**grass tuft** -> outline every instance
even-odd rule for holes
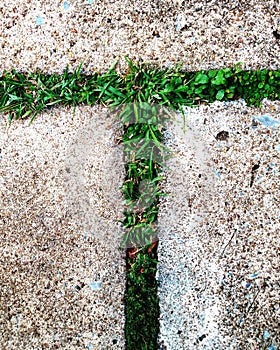
[[[261,106],[262,100],[266,98],[273,100],[279,99],[280,83],[280,70],[273,71],[265,69],[253,71],[245,71],[241,69],[242,64],[238,63],[234,68],[193,72],[180,71],[180,64],[172,68],[161,70],[157,67],[146,63],[133,63],[129,58],[125,57],[128,64],[127,72],[122,76],[116,72],[117,62],[113,64],[106,74],[101,74],[96,72],[89,76],[82,73],[82,64],[73,73],[69,73],[68,66],[63,75],[50,75],[37,72],[32,73],[4,72],[0,77],[0,111],[5,113],[9,122],[13,119],[28,118],[32,120],[40,113],[58,104],[76,106],[80,104],[92,105],[96,103],[112,107],[138,102],[145,102],[149,104],[160,104],[174,110],[182,110],[182,106],[195,106],[214,102],[215,100],[228,101],[243,98],[248,105]]]

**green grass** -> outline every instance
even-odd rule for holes
[[[13,119],[30,117],[32,121],[40,113],[58,104],[76,106],[80,104],[92,105],[98,103],[111,107],[140,101],[164,105],[172,109],[180,110],[183,105],[195,106],[204,103],[210,103],[216,100],[228,101],[243,98],[250,105],[260,106],[264,97],[274,100],[279,98],[280,70],[274,71],[264,70],[250,71],[243,71],[240,63],[232,68],[194,72],[185,72],[180,70],[180,65],[170,69],[161,70],[151,65],[134,63],[127,58],[128,64],[127,73],[121,76],[117,73],[115,64],[104,74],[95,73],[89,76],[82,73],[82,66],[72,73],[66,70],[63,75],[50,75],[37,72],[32,73],[4,72],[0,77],[0,111],[5,112],[9,122]]]
[[[126,350],[146,350],[158,348],[157,340],[159,329],[159,305],[157,293],[157,282],[155,278],[157,262],[157,235],[155,225],[158,213],[158,203],[159,197],[165,195],[159,191],[159,183],[162,178],[160,173],[163,161],[171,155],[166,148],[162,146],[163,136],[161,131],[168,116],[168,110],[164,107],[144,102],[126,104],[119,114],[123,127],[122,144],[123,142],[126,164],[126,177],[122,187],[126,203],[125,218],[123,222],[125,232],[122,238],[122,246],[127,247],[127,278],[125,298],[126,318]]]
[[[162,144],[163,138],[162,132],[166,120],[171,117],[169,110],[182,110],[183,106],[194,106],[211,103],[216,100],[229,101],[243,98],[248,105],[261,106],[263,98],[274,100],[279,99],[280,87],[280,70],[274,71],[267,70],[243,71],[240,63],[232,68],[194,72],[183,72],[178,65],[171,69],[162,70],[152,65],[134,63],[126,57],[128,65],[127,71],[123,76],[116,73],[116,63],[104,74],[95,73],[89,76],[82,73],[82,66],[72,73],[66,70],[63,75],[50,75],[37,72],[32,73],[4,72],[0,77],[0,111],[5,114],[9,123],[14,119],[22,119],[29,118],[31,122],[42,112],[59,105],[76,106],[82,104],[93,105],[97,103],[110,107],[122,119],[123,131],[122,139],[126,160],[126,176],[122,188],[126,202],[124,225],[124,234],[122,238],[122,246],[127,247],[127,283],[125,295],[126,311],[126,350],[158,350],[157,338],[159,329],[159,308],[155,275],[157,263],[157,237],[155,224],[157,220],[159,197],[165,195],[159,191],[159,184],[162,178],[161,170],[163,161],[171,155]]]
[[[127,260],[127,278],[125,298],[126,318],[126,325],[125,329],[126,339],[126,350],[132,350],[138,349],[141,350],[149,350],[158,349],[157,339],[159,331],[159,305],[157,293],[157,282],[155,278],[157,260],[156,249],[154,248],[149,251],[148,245],[145,248],[135,253],[135,257],[131,258],[132,254],[128,249]]]

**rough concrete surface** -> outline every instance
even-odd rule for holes
[[[278,0],[208,1],[181,0],[173,1],[133,1],[127,0],[107,1],[87,0],[72,1],[46,0],[42,1],[30,0],[26,1],[10,0],[2,0],[0,6],[0,70],[16,68],[23,70],[32,70],[37,69],[49,72],[62,72],[69,63],[70,69],[78,67],[84,61],[84,69],[88,73],[95,69],[105,71],[120,55],[121,59],[120,69],[123,71],[128,67],[122,56],[127,55],[132,59],[149,61],[161,66],[171,66],[181,61],[184,67],[190,70],[215,68],[232,65],[239,61],[244,62],[244,67],[257,69],[261,67],[274,68],[279,66],[279,41],[273,34],[280,26],[280,5]]]
[[[117,239],[120,230],[115,220],[121,216],[122,202],[118,190],[123,178],[122,156],[114,146],[114,128],[107,125],[106,109],[78,107],[75,116],[71,109],[59,108],[39,116],[30,127],[27,121],[17,121],[6,131],[5,117],[1,115],[0,144],[0,260],[0,348],[5,350],[22,349],[124,349],[124,318],[125,260],[118,248]],[[166,142],[177,154],[169,165],[165,189],[177,195],[162,201],[159,228],[162,239],[159,246],[160,339],[168,350],[184,349],[233,350],[279,349],[279,247],[277,233],[279,229],[279,125],[268,117],[279,120],[279,103],[267,102],[262,110],[248,108],[241,102],[233,104],[218,103],[189,113],[189,145],[181,133],[171,125],[166,132]],[[181,61],[182,67],[191,70],[226,67],[242,61],[245,69],[269,68],[279,69],[280,4],[278,0],[202,1],[101,1],[89,0],[69,1],[3,0],[0,4],[0,72],[11,69],[62,73],[68,64],[70,71],[84,62],[83,72],[105,71],[120,57],[119,71],[124,72],[127,68],[124,55],[134,60],[151,62],[161,67],[169,67]],[[98,131],[101,138],[90,138]],[[268,116],[256,120],[251,116]]]
[[[278,323],[279,319],[279,268],[280,186],[280,104],[266,101],[261,109],[247,107],[244,101],[230,103],[216,102],[210,106],[202,106],[195,110],[188,109],[187,127],[188,131],[186,135],[177,131],[175,123],[169,125],[166,132],[166,143],[174,153],[174,157],[168,161],[167,178],[162,188],[172,195],[162,199],[159,222],[159,258],[158,274],[161,315],[160,320],[161,340],[168,350],[195,349],[249,349],[278,349],[280,342]],[[203,149],[204,159],[200,156]],[[210,157],[205,157],[206,151]]]
[[[82,107],[76,108],[75,115],[72,109],[59,108],[39,116],[30,127],[28,121],[16,121],[7,131],[5,121],[1,118],[0,147],[1,151],[0,170],[0,277],[0,334],[0,349],[120,349],[124,347],[124,314],[123,295],[125,288],[125,261],[119,248],[117,237],[119,230],[116,220],[122,216],[122,202],[118,188],[122,184],[124,173],[122,161],[122,153],[116,153],[114,147],[114,130],[111,126],[111,122],[106,116],[106,109]],[[103,137],[91,141],[91,149],[83,160],[84,174],[84,183],[75,175],[74,166],[78,166],[81,155],[77,152],[77,140],[84,141],[84,129],[89,130],[94,127],[95,132],[91,136]],[[88,194],[89,206],[85,200],[82,207],[77,197],[71,198],[71,187],[75,182],[80,184],[76,189]],[[102,168],[111,160],[110,155],[114,156],[110,176],[110,192],[106,183],[108,179]],[[83,226],[87,212],[91,213],[94,219],[87,227]],[[69,159],[77,161],[69,165]],[[76,157],[70,155],[76,150]]]

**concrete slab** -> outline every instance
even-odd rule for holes
[[[279,2],[274,0],[246,0],[222,2],[216,0],[208,1],[197,0],[139,1],[135,2],[128,0],[106,1],[95,0],[67,1],[52,0],[36,1],[2,0],[0,6],[1,29],[0,34],[0,71],[5,69],[36,70],[61,73],[69,63],[70,70],[76,68],[84,61],[84,71],[89,73],[96,69],[105,72],[120,55],[121,59],[119,68],[123,73],[127,68],[127,64],[123,58],[124,54],[135,60],[151,61],[159,66],[169,67],[181,61],[187,70],[208,69],[231,66],[240,61],[244,62],[245,69],[265,67],[274,69],[279,66],[279,41],[273,33],[279,31]]]
[[[159,222],[159,257],[158,274],[161,315],[160,320],[160,339],[166,347],[162,345],[162,349],[174,350],[189,349],[277,349],[279,345],[278,323],[279,319],[279,241],[278,234],[280,225],[279,200],[280,161],[279,138],[280,104],[267,101],[261,109],[249,108],[243,101],[229,103],[217,102],[210,106],[202,106],[196,110],[188,110],[188,126],[197,138],[197,143],[191,141],[176,129],[176,124],[170,125],[166,134],[166,143],[175,153],[175,157],[168,162],[167,179],[163,189],[173,195],[162,199]],[[202,144],[209,156],[204,163],[201,154]]]
[[[29,121],[16,121],[7,131],[4,119],[1,119],[0,143],[1,152],[0,169],[0,260],[1,298],[0,307],[0,349],[124,349],[124,311],[123,296],[125,289],[125,261],[117,241],[119,230],[116,220],[122,216],[122,198],[118,187],[122,184],[124,173],[122,161],[122,152],[116,152],[114,145],[114,130],[107,116],[107,110],[100,107],[77,107],[75,113],[69,108],[57,108],[40,116],[29,127]],[[90,140],[92,148],[84,148],[83,152],[88,151],[83,160],[83,183],[74,171],[75,166],[79,165],[79,153],[73,155],[78,142],[84,141],[85,131],[89,132],[93,130],[102,138]],[[74,188],[87,196],[88,202],[79,203],[79,198],[71,195],[71,187],[75,182],[79,184]],[[107,173],[102,170],[114,159],[109,178]],[[87,218],[89,212],[94,219],[85,226],[83,216]]]

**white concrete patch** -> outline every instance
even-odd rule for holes
[[[280,102],[265,101],[262,109],[250,108],[242,101],[230,103],[217,102],[209,106],[201,106],[197,109],[188,110],[187,126],[198,139],[197,145],[204,144],[204,159],[201,155],[202,146],[198,146],[197,153],[186,132],[186,139],[176,126],[169,125],[166,134],[166,145],[174,151],[174,158],[168,161],[167,180],[162,189],[174,195],[162,199],[159,221],[159,231],[160,237],[158,274],[161,315],[160,320],[160,340],[168,350],[196,349],[215,350],[247,348],[244,344],[248,343],[257,348],[265,344],[266,348],[277,345],[277,301],[275,297],[279,292],[277,267],[280,259],[276,254],[278,244],[277,235],[279,224],[279,179],[280,161],[276,146],[279,141]],[[199,221],[192,221],[202,208],[204,209]],[[264,337],[259,335],[265,329],[271,336]],[[252,116],[259,121],[257,125],[252,124]],[[219,175],[214,180],[210,175],[214,173]]]

